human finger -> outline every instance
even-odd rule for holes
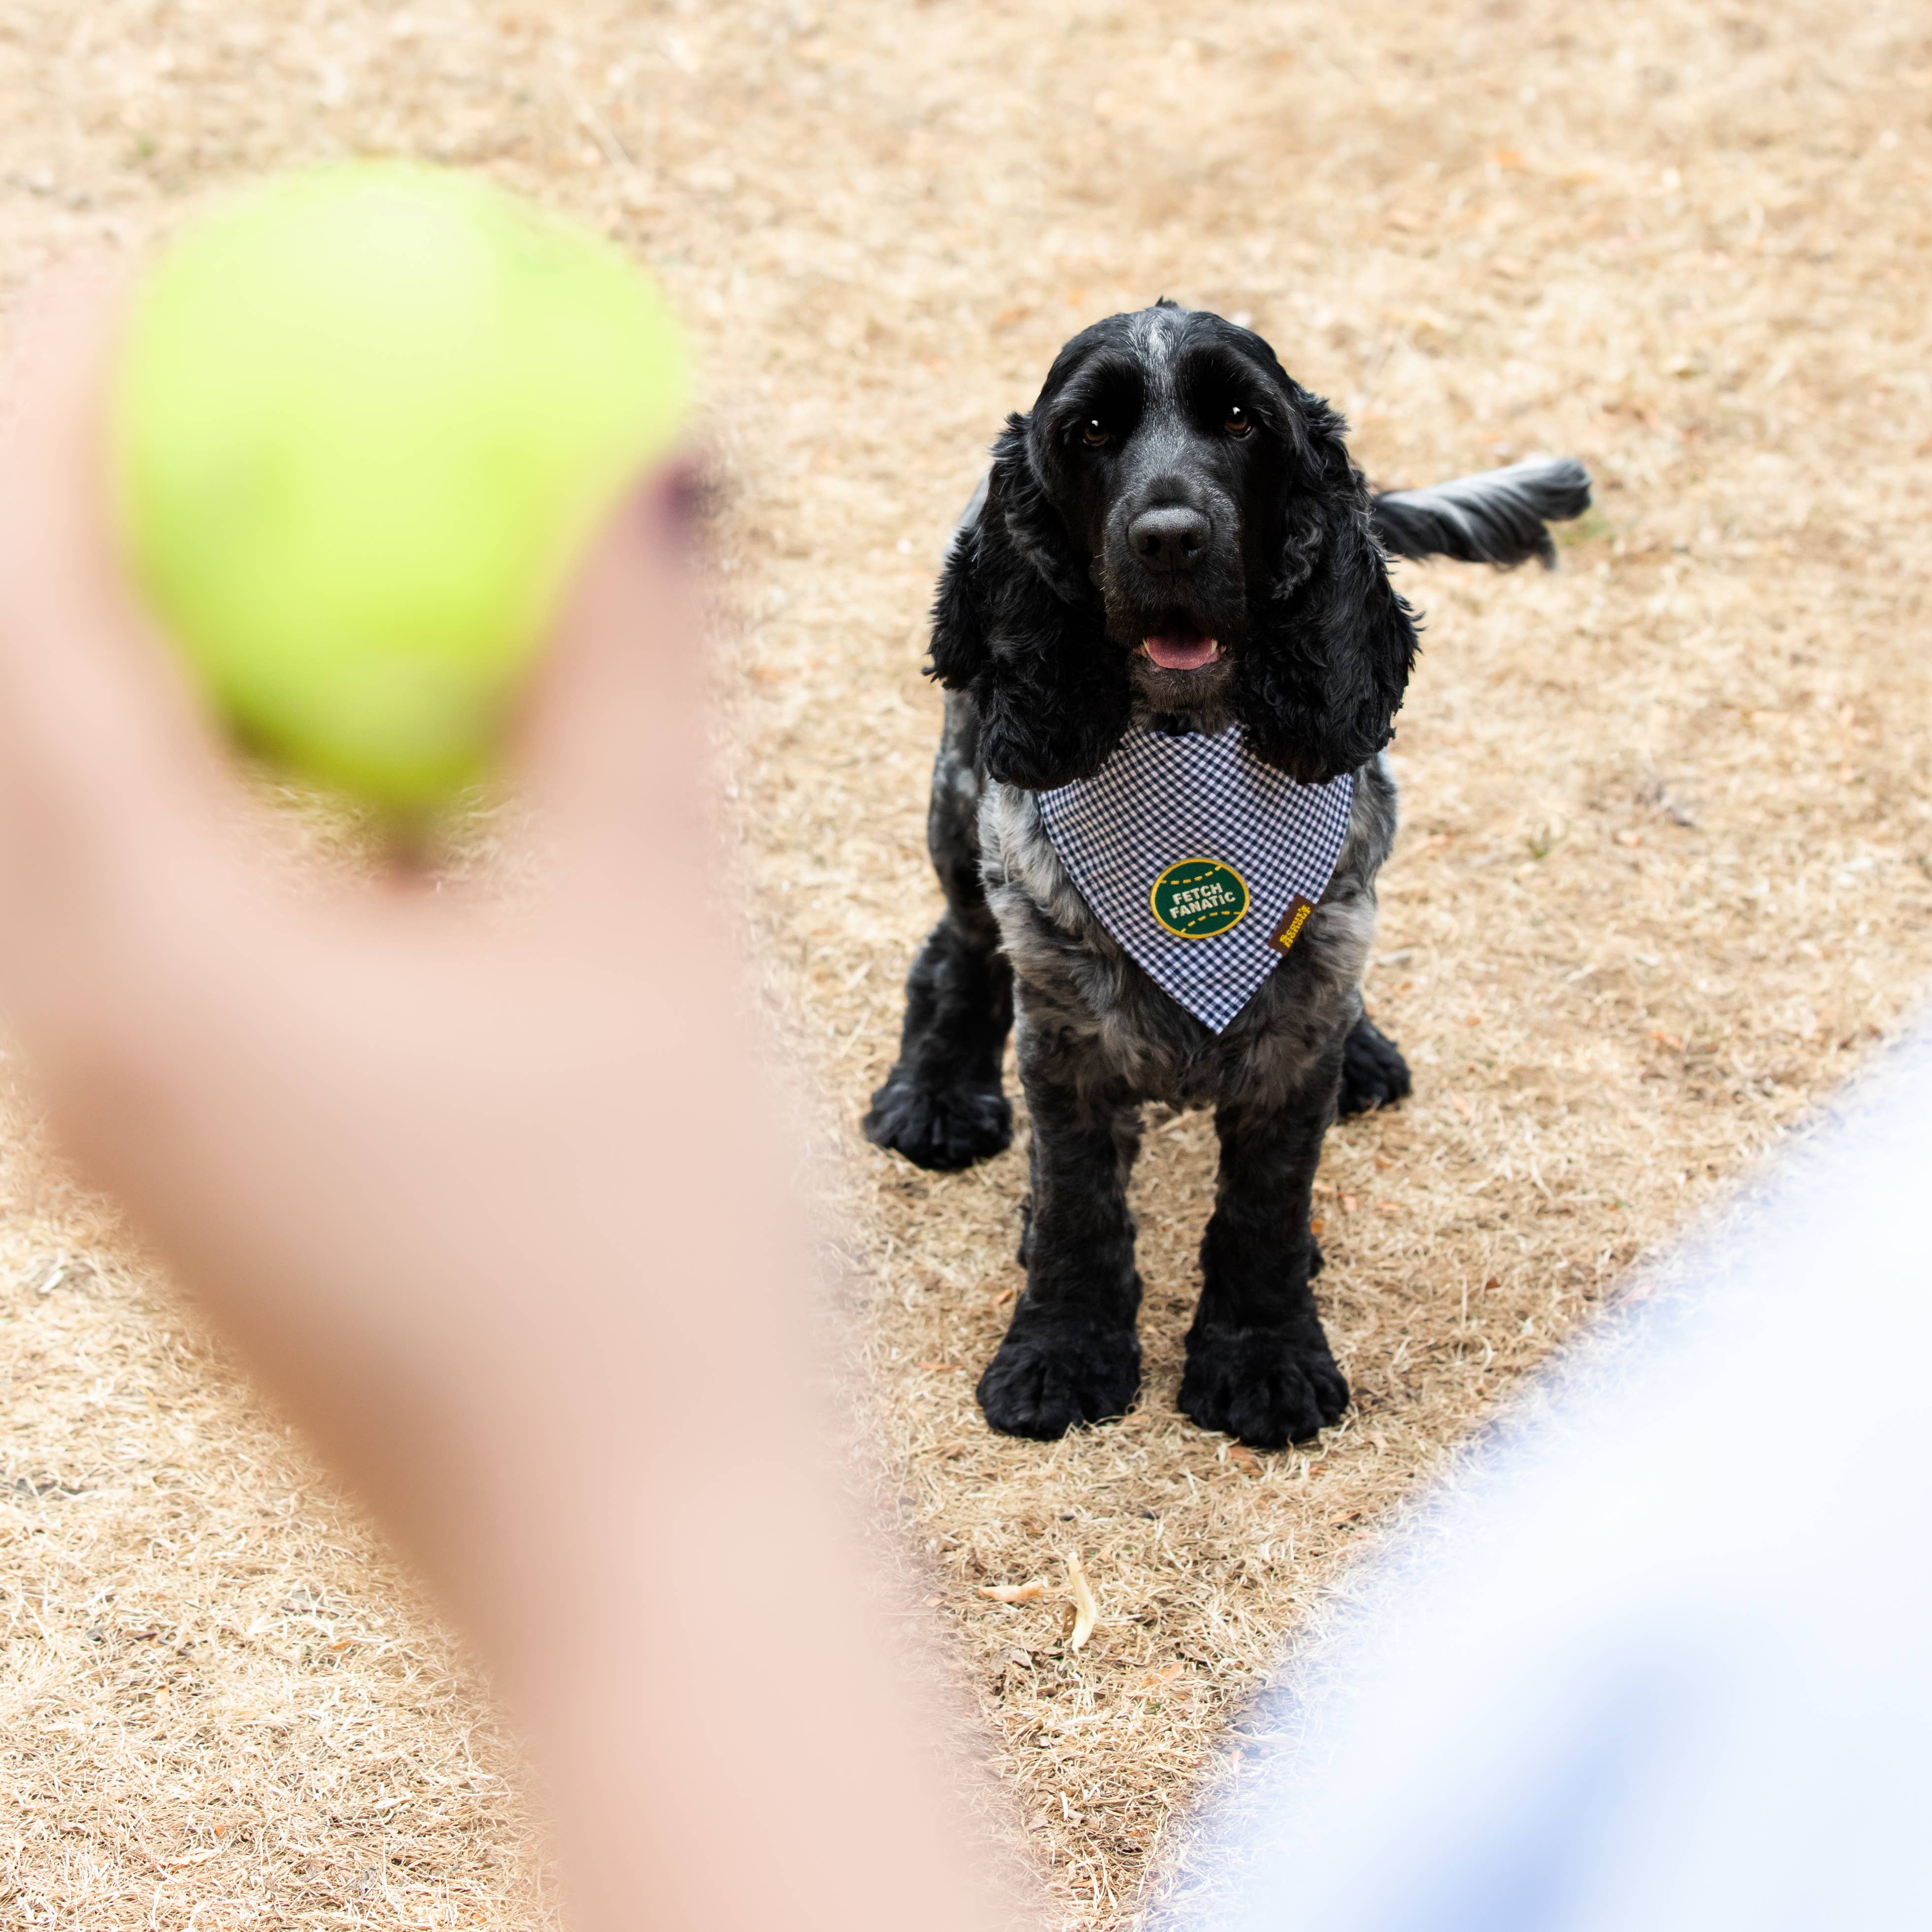
[[[20,320],[0,422],[0,890],[30,895],[80,888],[140,854],[142,863],[207,813],[222,785],[214,736],[190,691],[130,595],[116,554],[110,513],[106,442],[107,383],[125,298],[125,280],[96,265],[59,274],[34,292]]]
[[[518,760],[529,790],[545,814],[568,880],[616,904],[634,898],[663,858],[694,851],[704,840],[703,611],[692,527],[692,466],[680,456],[640,478],[608,520],[575,583],[516,734]]]

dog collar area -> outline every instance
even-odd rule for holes
[[[1352,773],[1314,787],[1298,784],[1250,752],[1238,727],[1219,734],[1172,733],[1136,726],[1093,776],[1037,794],[1043,824],[1061,864],[1100,922],[1162,988],[1217,1034],[1226,1029],[1296,942],[1330,882],[1347,834],[1353,800]]]

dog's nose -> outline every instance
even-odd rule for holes
[[[1146,509],[1133,518],[1128,529],[1128,537],[1136,554],[1150,569],[1168,572],[1190,570],[1208,544],[1211,530],[1208,520],[1202,512],[1181,505],[1166,504]]]

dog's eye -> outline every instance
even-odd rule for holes
[[[1098,418],[1088,418],[1081,427],[1079,433],[1082,442],[1089,448],[1096,448],[1104,446],[1112,440],[1112,434]]]
[[[1251,434],[1254,427],[1253,419],[1248,412],[1238,403],[1228,406],[1223,426],[1226,434],[1238,439],[1245,438]]]

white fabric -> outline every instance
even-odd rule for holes
[[[1275,938],[1299,900],[1319,903],[1346,837],[1354,788],[1352,773],[1312,788],[1298,784],[1248,752],[1237,728],[1219,734],[1165,734],[1135,727],[1095,776],[1039,794],[1043,822],[1062,863],[1100,921],[1156,983],[1216,1034],[1226,1029],[1286,955]],[[1238,922],[1216,937],[1178,938],[1156,921],[1149,900],[1155,881],[1177,862],[1212,859],[1240,875],[1250,900]]]
[[[1932,1262],[1924,1206],[1932,1157],[1932,1040],[1922,1030],[1678,1258],[1652,1276],[1651,1292],[1541,1382],[1413,1517],[1381,1560],[1359,1564],[1337,1586],[1328,1654],[1243,1719],[1250,1763],[1178,1879],[1174,1908],[1152,1922],[1192,1932],[1816,1932],[1932,1926]]]

